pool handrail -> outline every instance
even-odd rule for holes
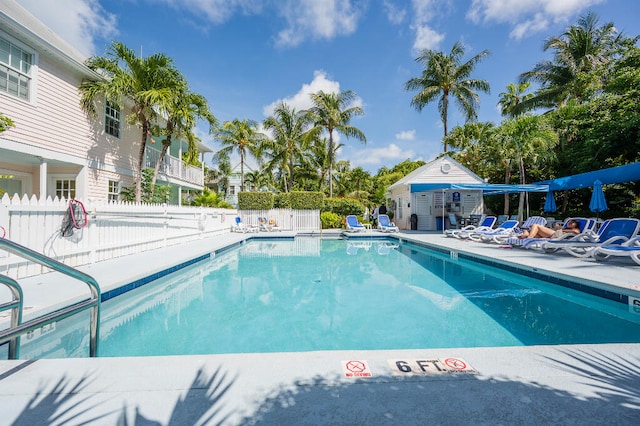
[[[12,309],[11,323],[10,328],[0,331],[0,345],[9,341],[9,359],[19,359],[20,336],[43,326],[65,318],[86,309],[91,309],[90,322],[90,344],[89,353],[90,357],[96,357],[98,353],[99,331],[101,292],[98,283],[91,276],[40,253],[4,238],[0,238],[0,249],[34,262],[86,283],[90,289],[91,297],[87,299],[22,323],[23,299],[22,290],[18,282],[11,278],[0,274],[0,284],[4,284],[9,287],[13,297],[11,302],[0,304],[0,311]]]

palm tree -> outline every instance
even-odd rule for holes
[[[519,108],[519,105],[523,102],[531,99],[534,95],[530,93],[528,94],[524,94],[530,85],[530,82],[522,82],[518,84],[510,83],[507,86],[507,92],[500,92],[498,105],[500,106],[502,115],[513,118],[523,113]]]
[[[548,39],[543,46],[544,51],[552,49],[554,53],[553,61],[542,61],[535,65],[534,69],[520,75],[520,82],[536,82],[542,85],[532,98],[522,102],[517,109],[524,111],[545,107],[555,107],[563,105],[572,99],[582,102],[587,96],[590,86],[597,84],[593,77],[588,75],[611,60],[625,40],[623,36],[618,34],[614,24],[610,22],[598,27],[598,16],[592,12],[579,18],[577,24],[569,27],[561,36]],[[595,79],[605,79],[603,75]]]
[[[280,169],[278,174],[282,175],[284,192],[290,192],[294,184],[295,166],[305,161],[305,153],[309,143],[309,133],[312,123],[312,116],[306,111],[298,111],[281,102],[274,110],[274,114],[263,121],[263,127],[272,133],[273,139],[266,142],[265,146],[268,156],[272,159],[265,164],[265,171],[271,172],[275,169]]]
[[[89,68],[104,73],[107,78],[96,81],[90,80],[83,81],[79,88],[81,95],[80,103],[83,110],[92,116],[96,116],[95,102],[100,97],[104,97],[105,101],[119,105],[124,104],[125,98],[133,103],[130,113],[127,117],[127,121],[139,125],[141,129],[140,147],[136,173],[136,202],[140,202],[141,198],[142,173],[146,144],[151,138],[151,128],[157,118],[156,108],[169,103],[174,93],[183,83],[183,78],[179,72],[174,66],[172,59],[161,53],[144,58],[136,56],[135,52],[119,42],[113,42],[106,52],[106,56],[93,56],[85,62]]]
[[[196,150],[196,138],[192,131],[196,124],[198,118],[206,120],[209,124],[210,133],[213,133],[218,121],[209,110],[206,99],[201,95],[189,92],[185,81],[169,100],[168,104],[161,106],[161,110],[167,117],[165,127],[159,131],[164,137],[162,141],[162,148],[157,162],[155,167],[151,185],[153,191],[161,164],[172,142],[172,137],[188,139],[190,153]]]
[[[260,133],[257,129],[257,124],[255,121],[246,119],[240,120],[236,118],[232,121],[225,122],[222,127],[217,133],[217,137],[223,147],[218,153],[229,155],[232,151],[236,150],[240,156],[241,174],[241,184],[240,191],[245,191],[244,176],[244,166],[248,155],[261,162],[260,156],[261,144],[267,139],[265,134]]]
[[[558,137],[556,133],[551,127],[544,116],[522,115],[515,118],[506,120],[496,130],[496,144],[501,147],[501,158],[518,166],[520,180],[520,184],[526,184],[526,164],[533,165],[541,161],[549,161],[553,155],[554,148],[558,141]],[[524,206],[524,193],[520,193],[520,198],[518,212],[519,218],[522,219]]]
[[[333,135],[334,131],[343,134],[348,138],[353,137],[366,144],[366,138],[363,132],[356,127],[349,124],[354,116],[365,114],[363,110],[360,106],[349,106],[356,97],[354,92],[348,90],[338,93],[326,93],[322,91],[310,95],[313,105],[309,111],[312,115],[314,126],[312,134],[325,130],[328,134],[328,143],[327,150],[329,162],[329,196],[333,197],[333,182],[332,175],[335,162],[334,136]]]
[[[217,168],[208,169],[207,178],[208,182],[212,188],[211,184],[215,183],[217,188],[216,192],[221,191],[226,198],[229,184],[229,178],[232,173],[232,169],[230,159],[228,153],[222,152],[217,152],[212,159],[214,166],[217,162]]]
[[[424,66],[421,76],[410,79],[405,84],[405,90],[410,91],[419,90],[412,100],[411,105],[419,111],[426,105],[437,99],[438,107],[444,128],[444,137],[448,134],[449,97],[452,96],[465,116],[467,121],[475,120],[477,116],[477,110],[480,100],[476,91],[490,93],[490,87],[488,81],[469,78],[479,62],[491,53],[485,49],[461,65],[464,52],[464,45],[457,41],[453,46],[451,52],[447,55],[442,52],[428,49],[423,50],[416,60]],[[447,143],[443,142],[445,152],[447,152]]]

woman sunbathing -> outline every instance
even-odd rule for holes
[[[529,231],[525,230],[518,238],[557,238],[561,236],[566,233],[580,234],[580,233],[578,220],[570,219],[564,228],[560,226],[552,228],[536,224],[533,224]]]

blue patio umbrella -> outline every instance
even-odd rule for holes
[[[589,207],[592,212],[596,212],[598,218],[599,213],[604,211],[608,209],[607,203],[602,189],[602,183],[599,179],[594,182],[592,195]]]
[[[554,196],[552,191],[550,189],[546,195],[546,199],[545,204],[543,210],[545,212],[554,212],[558,209],[557,208]]]

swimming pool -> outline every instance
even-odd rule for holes
[[[640,342],[640,318],[622,304],[465,259],[460,259],[410,243],[399,243],[392,239],[371,239],[350,241],[314,238],[296,238],[250,241],[103,303],[102,307],[100,356],[135,356],[331,350],[479,347],[589,343]],[[20,358],[88,356],[88,317],[80,315],[23,338]]]

